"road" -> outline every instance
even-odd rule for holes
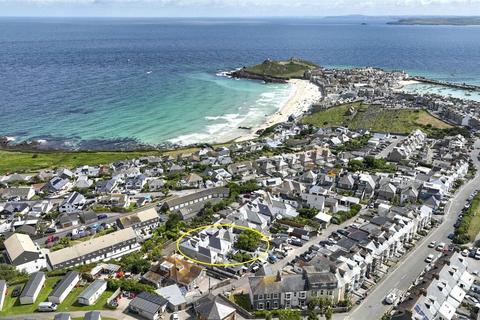
[[[309,247],[314,244],[318,244],[320,240],[325,240],[332,232],[350,225],[357,219],[357,215],[339,225],[331,224],[325,229],[322,230],[320,234],[312,238],[306,242],[303,246],[299,247],[291,246],[294,248],[289,251],[287,256],[283,259],[278,260],[275,264],[269,264],[273,275],[280,271],[290,262],[297,256],[302,254],[309,250]],[[236,292],[244,291],[242,292],[248,292],[248,277],[252,275],[246,275],[237,280],[232,281],[230,285],[224,286],[211,291],[213,294],[217,294],[231,291],[233,287]]]
[[[423,261],[428,254],[436,252],[434,249],[428,248],[428,244],[432,241],[451,243],[447,236],[454,231],[453,225],[468,198],[480,185],[480,176],[478,172],[475,177],[461,187],[447,205],[443,223],[424,238],[417,243],[413,250],[408,253],[381,281],[367,297],[362,304],[355,308],[347,315],[335,315],[335,320],[344,319],[348,320],[365,319],[380,319],[382,316],[390,307],[381,303],[381,302],[391,289],[398,288],[401,290],[406,290],[420,274],[427,264]],[[480,170],[480,163],[477,158],[479,152],[475,148],[472,152],[471,157],[476,167]],[[475,147],[480,147],[480,140],[476,140]]]

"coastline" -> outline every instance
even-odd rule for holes
[[[308,80],[292,79],[288,80],[288,84],[294,87],[294,91],[289,98],[286,103],[282,105],[278,111],[267,117],[265,122],[251,129],[246,133],[233,140],[236,142],[241,142],[255,139],[260,136],[256,133],[260,130],[264,130],[272,126],[283,122],[287,122],[290,116],[298,117],[307,112],[314,103],[320,100],[322,96],[319,88]]]

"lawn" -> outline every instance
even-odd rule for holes
[[[426,110],[412,109],[390,109],[375,105],[368,105],[357,102],[342,105],[319,111],[307,116],[303,119],[303,123],[310,124],[319,127],[327,127],[344,126],[354,130],[357,129],[367,129],[376,132],[387,132],[401,134],[407,134],[416,129],[420,129],[428,133],[437,129],[447,129],[452,127],[452,126],[432,116]],[[354,114],[348,112],[353,106]]]
[[[63,278],[61,277],[51,277],[46,279],[44,286],[40,292],[35,303],[30,305],[21,305],[18,297],[12,297],[11,293],[16,285],[8,287],[8,294],[5,299],[3,310],[0,312],[0,316],[14,315],[21,314],[26,314],[35,312],[39,303],[42,302],[47,301],[48,294],[52,291],[53,287],[57,281]],[[23,286],[23,284],[19,286]]]
[[[469,226],[468,231],[468,235],[472,242],[476,237],[477,235],[480,231],[480,196],[477,196],[472,200],[471,205],[469,209],[469,213],[470,211],[472,216]]]
[[[35,172],[41,169],[63,167],[74,168],[83,165],[93,165],[108,164],[120,160],[125,160],[137,158],[143,156],[156,156],[168,154],[175,155],[182,153],[190,153],[199,149],[197,148],[181,148],[176,150],[171,150],[162,152],[158,151],[101,152],[25,152],[0,150],[0,174],[19,172]]]
[[[62,277],[48,277],[35,303],[30,305],[20,305],[19,298],[14,298],[10,295],[15,286],[9,287],[7,296],[5,300],[3,309],[0,313],[0,317],[22,314],[34,313],[36,310],[39,303],[46,301],[56,282],[62,279]],[[106,300],[114,293],[112,291],[107,290],[100,298],[95,305],[89,306],[84,306],[75,302],[78,296],[86,287],[79,287],[74,289],[58,307],[57,312],[81,311],[100,310],[105,309]]]

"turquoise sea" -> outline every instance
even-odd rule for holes
[[[224,141],[240,135],[239,126],[250,127],[262,123],[266,117],[279,109],[292,93],[292,86],[231,79],[218,74],[267,59],[284,59],[294,56],[308,59],[325,66],[375,66],[391,70],[402,69],[412,74],[450,81],[480,84],[480,27],[406,26],[388,25],[380,19],[375,19],[365,25],[354,19],[209,19],[72,19],[0,18],[0,136],[9,136],[18,142],[30,139],[44,139],[46,147],[82,149],[118,149],[133,148],[143,144],[189,143]]]

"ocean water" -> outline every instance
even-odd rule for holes
[[[267,115],[274,113],[293,94],[290,85],[269,84],[221,77],[216,74],[268,59],[285,59],[293,56],[308,59],[325,66],[374,66],[389,69],[401,69],[410,73],[442,80],[480,84],[480,27],[424,26],[404,26],[386,25],[383,21],[373,20],[364,25],[355,20],[295,19],[66,19],[0,18],[0,135],[12,136],[18,141],[29,139],[43,139],[55,147],[95,149],[131,148],[139,143],[146,144],[212,142],[231,139],[241,134],[239,126],[250,127],[262,123]]]

